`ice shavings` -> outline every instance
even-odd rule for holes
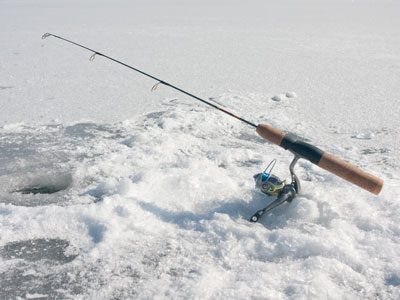
[[[201,298],[217,298],[224,297],[243,298],[262,295],[285,299],[307,295],[314,298],[325,292],[343,297],[366,297],[378,293],[384,297],[396,294],[396,262],[387,262],[386,257],[398,257],[395,235],[398,215],[389,215],[382,201],[376,201],[359,190],[307,162],[301,162],[296,168],[303,181],[303,193],[291,203],[278,208],[265,216],[258,224],[250,224],[247,219],[259,208],[272,200],[254,189],[252,175],[260,171],[272,156],[280,159],[275,171],[282,177],[289,175],[286,163],[291,160],[286,152],[252,138],[240,138],[248,129],[235,120],[221,118],[220,112],[201,109],[194,111],[190,107],[166,100],[161,110],[113,125],[79,124],[67,127],[27,129],[13,138],[8,132],[1,133],[22,144],[40,132],[37,148],[52,144],[47,154],[54,159],[50,165],[38,160],[34,151],[27,155],[20,152],[28,169],[34,164],[49,172],[61,162],[68,171],[73,183],[61,202],[50,205],[27,207],[2,203],[0,217],[2,228],[1,250],[4,270],[19,262],[12,272],[3,273],[2,281],[10,285],[14,295],[35,294],[106,299],[115,296],[126,298],[184,297],[191,295]],[[58,260],[47,260],[51,267],[45,269],[41,258],[36,259],[21,245],[29,245],[35,240]],[[2,178],[3,182],[24,176],[14,164],[9,166],[15,173]],[[44,278],[49,278],[50,285],[40,284],[35,291],[30,288],[34,282],[44,282]],[[21,281],[27,269],[30,275],[23,286],[10,283]],[[54,156],[62,149],[68,149],[68,157]],[[45,196],[30,194],[26,201]],[[8,192],[2,190],[2,199],[10,198]],[[286,109],[271,104],[270,110]],[[49,133],[58,137],[50,144]],[[391,201],[392,197],[383,195],[382,200]],[[48,286],[61,288],[49,291]],[[206,120],[216,125],[211,127]],[[101,286],[107,281],[107,288]],[[10,143],[5,147],[15,147]]]

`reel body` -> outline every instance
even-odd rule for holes
[[[293,160],[290,165],[290,171],[292,180],[290,184],[286,184],[286,180],[281,180],[275,175],[271,174],[276,162],[276,159],[272,160],[268,165],[264,171],[253,176],[255,182],[255,186],[262,192],[267,195],[271,196],[275,196],[278,198],[275,200],[266,207],[258,211],[250,218],[250,222],[257,222],[262,215],[276,207],[281,205],[286,202],[291,202],[300,192],[300,183],[298,178],[294,172],[294,167],[300,157],[296,156]]]
[[[264,173],[260,173],[253,176],[256,182],[256,188],[257,188],[262,192],[270,196],[278,196],[281,194],[286,182],[286,180],[282,181],[276,176],[272,174]]]

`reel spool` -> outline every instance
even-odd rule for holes
[[[287,180],[280,180],[279,177],[275,176],[276,175],[271,174],[274,167],[276,163],[276,159],[273,159],[262,173],[257,174],[253,176],[256,182],[256,188],[257,188],[262,192],[270,196],[279,196],[281,193],[285,185],[286,181]]]

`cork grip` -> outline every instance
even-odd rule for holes
[[[262,137],[279,146],[280,146],[281,143],[286,133],[277,129],[276,128],[266,124],[259,124],[256,129],[256,132]]]
[[[342,160],[326,152],[325,151],[322,157],[317,165],[322,168],[362,188],[374,194],[378,195],[383,187],[383,180],[372,175]]]
[[[266,124],[259,124],[256,130],[259,135],[273,143],[293,152],[297,156],[307,159],[313,163],[326,170],[360,187],[374,194],[379,194],[383,186],[383,180],[380,179],[346,162],[314,146],[299,140],[294,136],[289,133],[286,133]]]

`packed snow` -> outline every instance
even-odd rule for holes
[[[400,74],[400,4],[394,1],[264,1],[126,1],[96,1],[2,0],[0,4],[0,180],[0,299],[400,299],[400,158],[399,154]],[[248,221],[253,214],[275,199],[255,189],[253,175],[262,171],[273,158],[278,160],[273,172],[282,179],[290,180],[289,165],[293,155],[257,136],[254,128],[163,85],[151,92],[154,81],[99,56],[90,63],[91,53],[51,37],[41,40],[45,32],[54,33],[111,56],[173,84],[257,124],[266,123],[304,138],[309,142],[383,179],[386,183],[379,197],[371,194],[301,159],[295,169],[301,181],[302,193],[292,201],[271,211],[255,224]]]

